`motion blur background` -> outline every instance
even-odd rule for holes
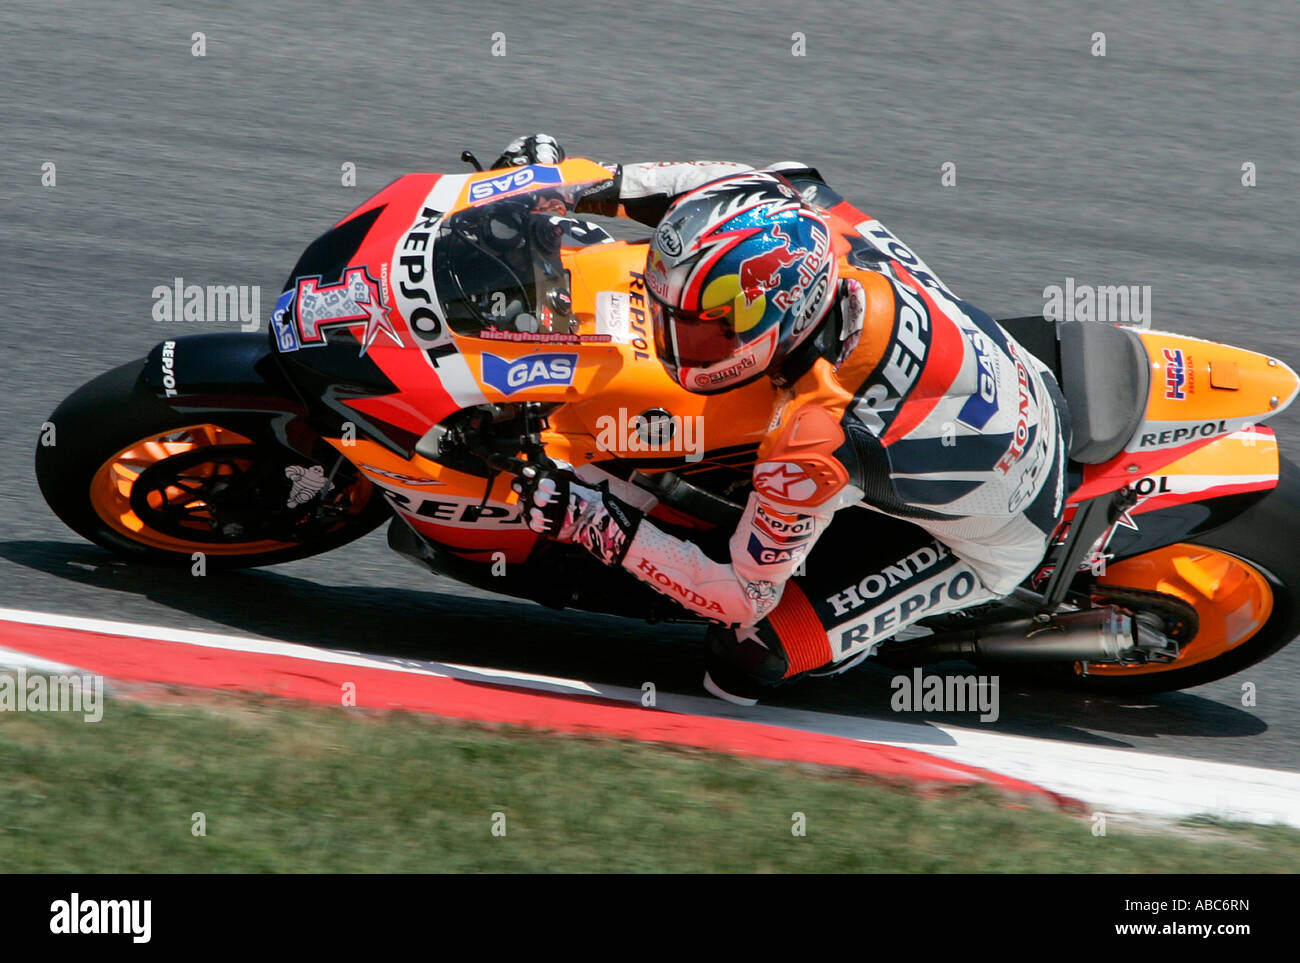
[[[38,3],[19,0],[0,9],[0,257],[8,272],[0,291],[4,392],[0,396],[0,605],[244,632],[401,654],[697,691],[700,664],[693,630],[629,625],[500,602],[426,577],[387,552],[380,533],[341,553],[270,570],[201,579],[126,571],[61,527],[40,501],[30,465],[36,429],[65,394],[104,369],[142,355],[163,337],[215,328],[151,321],[152,288],[173,283],[261,285],[264,316],[298,253],[314,236],[401,172],[464,169],[457,157],[468,146],[488,161],[514,135],[546,130],[572,153],[619,161],[713,158],[763,163],[794,158],[817,166],[837,190],[892,228],[957,292],[999,317],[1039,313],[1049,284],[1150,285],[1153,326],[1232,342],[1300,364],[1295,331],[1298,132],[1297,5],[1291,0],[1260,0],[1245,6],[1179,0],[1145,2],[700,4],[659,1],[623,8],[558,0],[540,3]],[[1242,710],[1239,678],[1150,701],[1159,712],[1105,700],[1064,703],[1004,692],[1001,730],[1300,769],[1299,656],[1293,647],[1247,676],[1261,685],[1259,707]],[[887,715],[888,685],[866,672],[782,698],[794,703]],[[1300,439],[1300,411],[1274,420],[1286,450]],[[356,187],[341,186],[341,165],[356,164]],[[1258,187],[1242,186],[1242,164],[1255,164]],[[41,186],[44,162],[55,163],[56,187]],[[941,187],[941,167],[955,164],[956,186]],[[192,56],[195,31],[205,34],[206,56]]]

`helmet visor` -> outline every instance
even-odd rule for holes
[[[667,304],[647,288],[649,307],[653,324],[657,352],[660,360],[669,369],[709,367],[733,357],[742,346],[735,328],[733,307],[731,303],[697,312],[685,311]]]

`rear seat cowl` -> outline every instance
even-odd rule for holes
[[[1073,424],[1073,437],[1069,455],[1074,461],[1085,464],[1103,463],[1118,455],[1143,422],[1149,395],[1151,373],[1148,355],[1140,338],[1127,329],[1104,323],[1071,321],[1059,324],[1062,384]]]

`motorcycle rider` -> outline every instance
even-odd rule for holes
[[[658,356],[669,376],[688,391],[714,394],[767,376],[779,393],[753,472],[753,487],[724,562],[668,532],[618,497],[565,471],[529,467],[516,483],[530,528],[562,542],[577,543],[714,622],[704,686],[717,697],[751,706],[766,689],[808,674],[834,674],[868,657],[878,644],[916,621],[1006,596],[1040,563],[1063,506],[1069,426],[1064,400],[1050,371],[980,310],[954,296],[900,241],[838,197],[814,169],[787,163],[762,170],[731,162],[620,164],[579,202],[577,210],[630,217],[655,227],[644,275]],[[540,134],[512,142],[495,166],[559,162],[565,155],[555,139]],[[825,213],[831,209],[857,226],[861,237],[838,236]]]

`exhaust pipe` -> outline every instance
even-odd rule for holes
[[[934,662],[955,659],[1015,662],[1051,662],[1136,663],[1159,659],[1172,648],[1176,657],[1177,645],[1159,632],[1143,624],[1140,635],[1131,616],[1114,606],[1058,615],[1047,621],[1028,618],[959,633],[948,633],[889,645],[890,656]]]
[[[1136,635],[1132,618],[1112,607],[1063,615],[1045,623],[1027,619],[995,627],[975,640],[976,652],[986,658],[1008,661],[1063,661],[1116,662],[1128,661],[1136,647]]]

